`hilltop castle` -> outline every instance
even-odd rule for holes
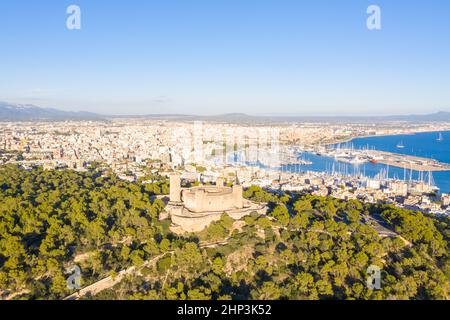
[[[231,187],[225,187],[223,178],[218,178],[215,186],[202,186],[190,188],[181,188],[181,177],[177,174],[170,175],[170,201],[165,210],[165,214],[160,218],[164,219],[167,218],[171,219],[174,228],[180,229],[186,232],[199,232],[206,228],[211,223],[219,220],[224,212],[234,219],[238,220],[245,216],[255,212],[265,215],[266,210],[265,206],[254,203],[243,198],[243,190],[242,186],[238,184]]]

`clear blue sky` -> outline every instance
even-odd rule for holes
[[[0,0],[0,101],[27,103],[67,110],[83,110],[112,114],[180,113],[191,114],[214,114],[236,112],[255,114],[388,114],[426,113],[450,109],[450,0],[341,0],[126,0],[38,0]],[[82,12],[82,28],[79,32],[66,30],[66,8],[71,4],[80,5]],[[366,9],[372,3],[382,8],[382,31],[369,31],[366,27]]]

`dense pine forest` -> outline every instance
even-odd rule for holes
[[[160,196],[168,193],[168,181],[161,177],[151,177],[156,182],[148,184],[124,182],[111,173],[91,167],[86,173],[64,170],[45,171],[39,168],[28,170],[9,165],[0,167],[0,296],[10,299],[62,299],[73,293],[67,286],[67,268],[75,264],[82,269],[82,288],[107,277],[117,277],[120,271],[134,266],[135,270],[113,287],[94,294],[85,294],[83,299],[448,299],[450,290],[449,217],[433,217],[422,213],[379,204],[364,204],[358,201],[343,201],[328,197],[270,192],[257,187],[246,189],[243,196],[256,202],[268,203],[268,216],[250,215],[237,222],[226,215],[199,234],[177,235],[170,231],[170,221],[159,221],[158,217],[165,205]],[[382,269],[381,290],[371,290],[366,286],[367,268],[373,264]],[[391,230],[391,236],[386,236],[380,230]]]

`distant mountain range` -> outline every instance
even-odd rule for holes
[[[384,119],[398,121],[450,121],[450,112],[446,112],[442,111],[436,113],[424,115],[411,115],[395,116],[391,116],[383,117]]]
[[[74,120],[101,120],[105,117],[94,113],[84,112],[69,112],[51,108],[43,108],[28,104],[13,104],[4,102],[0,102],[0,121],[35,121],[40,120],[51,121]]]
[[[211,116],[203,116],[176,114],[161,114],[117,116],[111,115],[104,115],[88,112],[74,112],[64,111],[52,108],[44,108],[28,104],[13,104],[4,102],[0,102],[0,121],[39,121],[87,120],[98,121],[102,121],[111,119],[124,118],[154,119],[167,120],[190,121],[199,120],[208,121],[231,122],[257,122],[261,123],[274,122],[377,122],[394,121],[417,122],[437,122],[450,121],[450,112],[441,112],[424,115],[373,116],[253,116],[242,113],[234,113]]]

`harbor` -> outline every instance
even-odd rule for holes
[[[436,160],[422,157],[400,154],[376,150],[345,149],[337,148],[324,150],[320,149],[312,152],[313,153],[333,158],[340,162],[348,163],[356,165],[370,162],[374,164],[378,163],[409,170],[426,172],[433,171],[450,171],[450,164],[440,162]]]
[[[407,183],[422,182],[436,187],[443,193],[450,193],[450,158],[447,151],[450,147],[449,131],[441,133],[427,132],[405,135],[383,136],[374,136],[362,138],[357,138],[349,142],[331,145],[300,145],[283,148],[280,171],[293,173],[312,172],[323,172],[330,175],[339,174],[346,176],[386,180],[390,179],[409,182]],[[266,163],[266,167],[272,167]]]

